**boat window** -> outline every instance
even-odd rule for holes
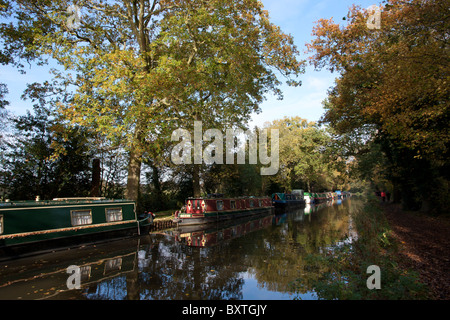
[[[121,220],[123,220],[122,209],[122,208],[118,207],[120,208],[106,208],[106,218],[107,222],[123,221]]]
[[[223,210],[223,202],[222,200],[218,200],[217,202],[216,200],[217,210]]]
[[[91,224],[92,222],[92,214],[91,210],[85,209],[87,210],[71,210],[71,215],[72,225],[75,226]]]
[[[262,200],[259,200],[259,207],[262,207],[263,205]]]
[[[0,234],[4,233],[3,232],[3,215],[0,215]]]
[[[235,209],[236,207],[236,201],[234,200],[230,200],[230,207],[231,209]]]
[[[251,200],[250,199],[249,204],[250,207],[254,207],[254,202],[255,201]]]

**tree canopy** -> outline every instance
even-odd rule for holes
[[[448,1],[440,0],[418,1],[389,0],[382,6],[380,29],[367,28],[367,20],[371,13],[356,6],[352,7],[347,17],[348,24],[342,27],[331,20],[320,19],[313,31],[314,38],[308,47],[312,54],[310,62],[317,68],[326,67],[341,74],[323,106],[327,109],[321,121],[328,124],[339,134],[353,142],[352,151],[356,154],[364,154],[375,143],[380,144],[389,163],[384,172],[394,181],[402,185],[403,193],[410,198],[426,199],[425,192],[432,193],[430,189],[441,188],[442,192],[448,188],[448,183],[438,183],[432,187],[438,176],[448,180],[448,163],[450,134],[448,126],[449,120],[449,93],[448,86],[450,66],[448,39],[449,20],[448,15]]]
[[[59,103],[60,109],[72,123],[93,128],[110,139],[121,143],[130,152],[127,195],[136,199],[142,160],[149,148],[158,144],[158,136],[195,119],[233,125],[245,125],[251,113],[257,111],[266,94],[271,91],[281,97],[279,75],[283,76],[290,85],[299,85],[297,78],[303,71],[304,62],[300,60],[292,38],[270,22],[268,14],[258,1],[247,1],[127,0],[110,2],[86,0],[76,1],[81,16],[73,16],[76,10],[68,11],[66,1],[5,1],[4,12],[14,18],[13,22],[3,25],[1,31],[6,47],[5,52],[26,52],[41,57],[50,57],[64,67],[66,71],[55,71],[55,78],[62,87],[74,90]],[[21,49],[18,43],[26,43]]]

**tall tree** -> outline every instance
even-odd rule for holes
[[[88,196],[90,191],[91,181],[91,156],[93,151],[88,142],[86,131],[81,128],[68,127],[57,120],[49,109],[35,105],[33,113],[29,112],[25,115],[13,119],[15,135],[7,145],[5,153],[5,167],[8,174],[6,188],[9,198],[16,200],[30,200],[38,196],[42,199],[51,199],[55,197]]]
[[[381,29],[367,28],[367,20],[371,12],[365,11],[355,6],[349,12],[347,25],[342,27],[330,20],[320,19],[313,31],[315,37],[309,45],[309,50],[314,54],[310,59],[317,68],[327,67],[331,70],[338,70],[341,75],[330,92],[323,121],[329,124],[339,133],[353,139],[355,151],[364,152],[364,145],[371,141],[379,142],[388,158],[398,171],[403,168],[402,176],[405,193],[413,197],[421,197],[417,192],[405,192],[412,189],[407,185],[414,184],[424,189],[430,186],[423,179],[412,181],[415,177],[428,175],[430,180],[440,175],[448,180],[448,163],[450,135],[448,125],[449,115],[449,96],[448,83],[450,71],[448,36],[449,23],[448,14],[448,1],[442,0],[421,1],[417,0],[388,0],[381,10]],[[445,183],[438,187],[444,187]]]
[[[330,94],[329,100],[333,109],[325,114],[324,121],[332,124],[343,132],[348,132],[356,128],[362,130],[365,126],[374,125],[398,140],[404,146],[416,150],[417,156],[428,155],[441,159],[446,155],[450,134],[447,124],[449,113],[448,105],[449,91],[445,84],[449,76],[448,33],[449,21],[446,8],[447,1],[441,0],[420,1],[414,0],[405,1],[391,0],[386,3],[381,14],[381,29],[374,30],[367,27],[368,13],[355,6],[348,14],[348,25],[342,28],[331,20],[320,20],[314,30],[315,39],[309,45],[310,51],[316,53],[310,58],[314,65],[319,68],[326,66],[331,70],[337,70],[342,74]]]
[[[67,72],[58,72],[56,77],[64,87],[74,86],[75,91],[69,103],[60,103],[61,111],[74,123],[94,128],[111,139],[122,141],[129,153],[127,197],[137,200],[141,164],[149,143],[156,144],[158,133],[182,126],[195,119],[235,124],[247,120],[251,112],[256,111],[265,94],[270,91],[280,94],[277,72],[283,74],[290,85],[300,85],[295,79],[303,70],[303,62],[298,60],[298,53],[291,36],[285,34],[276,26],[270,23],[268,15],[257,0],[247,1],[127,0],[108,2],[97,0],[78,0],[75,9],[67,14],[67,2],[58,0],[50,1],[19,0],[8,9],[10,14],[17,14],[17,26],[32,31],[39,22],[48,25],[52,33],[36,32],[31,46],[39,53],[50,56],[64,66]],[[74,14],[79,7],[80,17]]]
[[[334,178],[334,173],[339,162],[331,147],[332,141],[331,137],[325,129],[320,127],[317,123],[308,121],[299,117],[286,117],[279,120],[274,120],[268,127],[279,130],[280,146],[280,172],[272,179],[288,192],[296,188],[303,188],[309,191],[322,191],[325,189],[330,189],[335,186]]]

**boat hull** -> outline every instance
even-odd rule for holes
[[[189,214],[183,213],[179,215],[180,216],[172,221],[179,226],[185,226],[205,224],[229,221],[242,218],[260,214],[265,213],[273,213],[274,207],[262,207],[260,208],[246,209],[238,210],[222,211],[210,212],[203,214]]]
[[[66,249],[94,243],[104,242],[120,238],[126,238],[133,237],[139,234],[137,230],[137,226],[133,225],[122,229],[115,229],[106,231],[104,230],[92,230],[94,232],[75,235],[76,234],[60,234],[59,237],[42,240],[32,241],[29,239],[24,239],[23,243],[8,245],[2,245],[2,240],[0,240],[0,261],[15,258],[21,258],[25,256],[41,254],[49,251]]]
[[[295,190],[294,189],[292,193],[276,193],[272,194],[272,203],[277,210],[278,211],[282,210],[283,209],[299,207],[305,205],[305,202],[303,190],[298,189],[300,190]]]
[[[282,209],[292,207],[298,207],[306,205],[304,200],[274,200],[273,203],[275,208],[278,209]]]

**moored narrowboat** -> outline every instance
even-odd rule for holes
[[[327,193],[316,193],[312,194],[314,195],[314,201],[315,199],[314,203],[319,203],[327,201]]]
[[[308,192],[304,192],[304,196],[305,204],[313,204],[314,202],[314,198],[313,194]]]
[[[305,204],[304,195],[303,190],[295,190],[291,193],[276,193],[272,194],[272,204],[273,204],[275,208],[284,208],[288,207],[301,206]]]
[[[187,198],[185,205],[181,210],[176,212],[173,221],[181,226],[188,225],[192,225],[224,221],[249,216],[273,209],[272,202],[269,197],[250,197],[228,198],[224,198],[222,194],[212,194],[205,198],[201,197],[197,198]]]
[[[92,197],[90,198],[63,198],[44,201],[17,201],[0,203],[0,259],[6,257],[45,250],[63,246],[76,246],[81,244],[120,237],[138,235],[148,230],[153,221],[151,213],[138,218],[135,209],[135,202],[130,200],[112,200],[101,198]]]

